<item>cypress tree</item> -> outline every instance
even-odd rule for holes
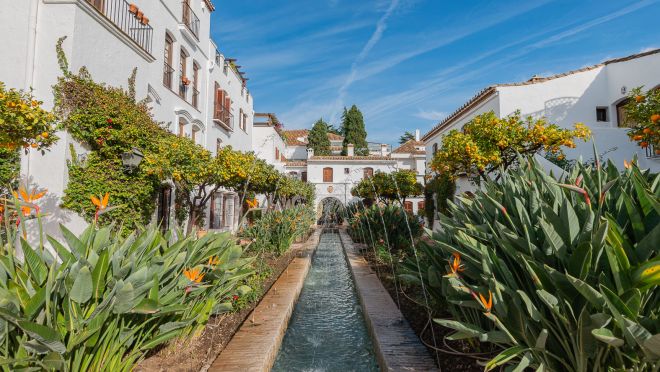
[[[345,107],[342,117],[342,133],[344,137],[342,151],[342,155],[347,155],[347,144],[354,144],[355,154],[365,156],[369,154],[368,147],[366,139],[367,135],[362,114],[355,104],[348,111]]]
[[[308,135],[308,143],[307,147],[314,149],[314,155],[323,156],[331,155],[331,145],[330,141],[328,137],[328,124],[323,121],[323,119],[319,119],[313,126]]]

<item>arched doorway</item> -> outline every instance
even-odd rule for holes
[[[320,225],[325,225],[340,224],[343,222],[345,213],[345,208],[342,202],[338,199],[334,197],[326,197],[319,202],[317,210],[317,223]]]

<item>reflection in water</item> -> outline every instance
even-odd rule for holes
[[[335,233],[326,233],[322,235],[309,272],[307,276],[298,302],[295,308],[272,371],[344,371],[379,371],[373,350],[373,346],[365,325],[361,309],[349,270],[342,251],[339,235]]]

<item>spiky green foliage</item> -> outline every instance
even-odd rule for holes
[[[354,204],[349,206],[348,211],[349,234],[354,241],[364,243],[371,247],[379,245],[384,245],[390,248],[391,253],[409,253],[412,247],[411,242],[422,235],[423,229],[418,219],[399,205],[388,205],[384,206],[376,204],[366,208],[361,204]]]
[[[303,236],[310,230],[310,226],[314,223],[315,217],[314,210],[309,206],[299,205],[279,211],[270,211],[266,213],[251,226],[241,233],[242,236],[254,240],[249,249],[259,252],[272,252],[280,255],[287,251],[296,239]]]
[[[424,248],[424,259],[420,268],[432,297],[453,311],[456,320],[436,320],[441,324],[455,330],[454,339],[470,338],[496,344],[506,349],[487,364],[487,371],[505,363],[517,363],[521,370],[528,367],[538,370],[555,371],[657,370],[660,356],[660,258],[658,254],[660,237],[660,176],[652,175],[634,166],[621,173],[609,162],[604,168],[577,164],[560,182],[546,174],[534,160],[525,160],[518,169],[505,172],[500,183],[490,181],[472,198],[459,198],[460,205],[450,203],[452,218],[440,215],[441,231],[433,235],[435,243]],[[410,261],[411,279],[415,280],[418,268]],[[492,309],[487,305],[492,292]]]
[[[319,119],[314,125],[310,131],[308,135],[308,148],[312,148],[314,150],[314,154],[318,156],[324,156],[331,155],[330,142],[328,135],[328,124],[323,121],[323,119]]]
[[[182,231],[162,233],[154,226],[141,229],[124,238],[109,227],[97,229],[92,225],[78,237],[62,226],[65,244],[48,237],[56,255],[41,246],[33,247],[16,235],[16,230],[6,222],[8,241],[0,249],[0,370],[129,371],[150,350],[174,338],[187,335],[204,325],[211,315],[230,310],[233,296],[247,293],[250,289],[237,284],[252,272],[248,267],[250,260],[241,258],[242,251],[228,234],[210,234],[198,240],[183,236]],[[195,269],[203,277],[198,281],[191,281],[184,273]],[[19,260],[13,242],[20,241],[23,258]]]
[[[347,155],[347,144],[353,144],[355,155],[361,155],[365,156],[369,154],[367,140],[366,142],[367,134],[364,123],[363,115],[356,105],[354,105],[349,109],[344,108],[342,119],[342,134],[344,138],[343,142],[342,155]]]

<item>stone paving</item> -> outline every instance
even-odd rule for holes
[[[290,318],[308,271],[311,265],[311,258],[319,240],[322,229],[318,229],[304,244],[297,248],[299,252],[254,310],[248,317],[229,343],[207,371],[219,371],[228,372],[237,371],[246,372],[269,371],[277,355]]]
[[[439,371],[433,359],[403,316],[375,273],[371,269],[365,259],[357,253],[351,239],[345,229],[340,229],[340,234],[346,255],[354,278],[356,290],[360,299],[367,324],[375,346],[379,364],[382,371]]]

